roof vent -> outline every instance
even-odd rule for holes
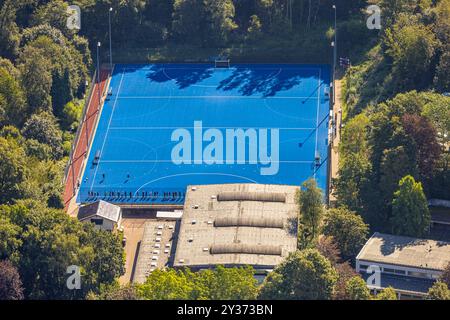
[[[197,189],[197,187],[192,187],[191,189],[192,191],[196,191]]]
[[[179,259],[179,263],[184,263],[186,261],[183,259]]]

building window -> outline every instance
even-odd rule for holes
[[[359,265],[360,270],[362,271],[366,271],[368,267],[369,266],[365,265],[361,264],[362,265]]]
[[[91,219],[91,222],[98,226],[104,225],[103,224],[103,219]]]
[[[383,271],[386,273],[395,273],[395,270],[393,269],[387,268],[383,268]]]
[[[395,272],[395,274],[406,275],[406,271],[404,270],[400,270],[396,269]]]
[[[409,270],[408,275],[412,277],[423,278],[428,278],[428,274],[427,273],[419,272],[414,272],[410,271]]]

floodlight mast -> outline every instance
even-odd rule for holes
[[[98,42],[97,45],[97,81],[98,99],[98,109],[100,108],[101,102],[101,98],[100,81],[100,65],[99,50],[101,46],[101,42]]]
[[[111,14],[113,9],[114,8],[110,7],[108,12],[109,30],[109,51],[110,65],[110,69],[112,73],[112,65],[113,67],[112,60],[112,39],[111,22]]]
[[[336,74],[337,54],[337,9],[336,5],[333,5],[334,13],[334,42],[332,43],[333,49],[333,98],[332,102],[334,107],[336,100],[335,95],[336,97],[336,82],[335,84],[336,78]]]

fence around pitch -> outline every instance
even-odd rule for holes
[[[65,168],[64,175],[64,179],[63,184],[67,183],[68,173],[69,170],[72,163],[73,158],[76,148],[78,144],[83,125],[86,119],[86,114],[92,97],[92,93],[95,86],[97,74],[97,70],[96,69],[89,85],[89,89],[88,94],[86,97],[82,111],[82,116],[81,114],[80,120],[72,145],[71,150],[68,161]]]

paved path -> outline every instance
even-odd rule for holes
[[[339,160],[339,149],[338,151],[340,140],[340,136],[341,130],[340,130],[342,119],[342,101],[341,103],[342,80],[336,80],[336,100],[333,112],[333,116],[336,121],[335,126],[335,135],[334,139],[332,143],[331,158],[331,179],[337,178],[338,174]],[[333,190],[331,187],[330,194],[330,203],[333,203],[336,199],[333,194]]]

